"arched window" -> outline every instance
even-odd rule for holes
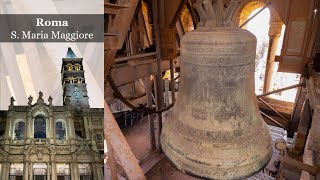
[[[38,115],[35,117],[34,124],[34,138],[46,138],[46,120],[44,116],[42,115]]]
[[[79,84],[82,83],[82,78],[80,77],[78,77],[78,82]]]
[[[68,71],[72,71],[73,69],[73,65],[70,63],[67,64],[68,70]]]
[[[75,67],[76,71],[80,71],[81,69],[81,68],[80,64],[76,63],[78,64],[75,64]]]
[[[70,77],[70,82],[71,84],[75,83],[75,78],[74,77]]]
[[[55,124],[56,135],[56,139],[59,140],[66,140],[66,123],[62,121],[57,121]]]
[[[21,121],[19,121],[15,123],[14,128],[14,140],[23,140],[25,137],[25,122]]]

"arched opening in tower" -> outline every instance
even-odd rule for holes
[[[249,19],[252,18],[249,22],[242,27],[243,28],[248,30],[252,33],[257,37],[256,62],[255,69],[255,92],[257,95],[286,87],[293,85],[298,84],[300,80],[300,75],[291,73],[277,72],[279,63],[275,61],[275,56],[279,56],[281,53],[282,44],[285,30],[285,26],[279,17],[278,13],[270,6],[265,7],[266,4],[259,1],[254,1],[249,3],[241,10],[239,20],[239,25],[241,25]],[[295,101],[297,90],[297,88],[292,89],[267,96],[270,98],[291,103]]]
[[[246,29],[248,30],[256,36],[257,40],[256,56],[255,63],[255,93],[258,94],[262,94],[264,85],[265,73],[266,66],[268,53],[269,43],[269,38],[268,34],[270,25],[269,26],[270,18],[270,12],[268,8],[266,8],[248,23]],[[262,9],[258,8],[251,12],[250,16],[248,17],[250,18]]]

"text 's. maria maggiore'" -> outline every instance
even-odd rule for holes
[[[21,32],[13,31],[11,31],[10,38],[13,40],[17,39],[28,40],[47,40],[45,39],[58,40],[72,41],[81,40],[91,40],[95,37],[93,33],[82,33],[78,31],[73,32],[71,33],[67,33],[60,31],[51,31],[47,32],[41,31],[37,32],[27,31],[22,30]],[[39,27],[68,27],[68,21],[48,21],[41,18],[36,18],[36,26]]]

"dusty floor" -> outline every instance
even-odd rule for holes
[[[141,165],[145,167],[144,170],[149,171],[147,174],[147,179],[154,180],[198,180],[179,171],[175,168],[163,157],[161,158],[161,162],[154,166],[154,164],[150,165],[144,165],[150,163],[153,159],[152,155],[156,152],[152,152],[151,149],[149,137],[149,129],[148,120],[149,119],[145,118],[140,121],[135,123],[132,127],[127,128],[122,131],[133,153],[140,162]]]
[[[181,172],[172,166],[164,156],[158,151],[151,151],[149,136],[149,126],[147,117],[137,122],[131,127],[125,128],[127,129],[122,130],[125,137],[132,151],[135,156],[139,161],[142,168],[145,173],[148,180],[199,180],[199,179],[185,174]],[[251,180],[274,179],[269,176],[267,177],[261,177],[260,173],[247,179]]]
[[[150,152],[151,150],[149,136],[149,131],[148,120],[147,118],[143,118],[143,119],[137,122],[131,127],[129,127],[123,130],[122,131],[133,153],[138,160],[141,160],[146,157],[148,153],[152,153]]]

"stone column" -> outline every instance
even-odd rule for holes
[[[71,178],[72,180],[75,179],[74,168],[73,163],[69,163],[70,173]]]
[[[103,180],[103,176],[102,167],[100,163],[99,162],[95,162],[97,163],[93,164],[93,172],[97,173],[95,174],[94,175],[93,179],[99,180]]]
[[[29,133],[29,138],[34,138],[34,132],[33,121],[34,117],[32,115],[30,111],[30,116],[28,120],[29,126],[29,128],[28,133],[29,131],[28,135]]]
[[[28,109],[26,123],[26,139],[28,139],[33,138],[32,133],[32,128],[31,124],[32,120],[32,115],[30,109]]]
[[[51,172],[50,174],[51,169],[50,166],[50,162],[46,162],[47,168],[47,180],[48,180],[52,179],[50,178]]]
[[[53,114],[50,110],[49,115],[49,117],[48,115],[50,125],[48,131],[49,129],[48,135],[50,136],[46,138],[50,138],[50,142],[53,143],[53,141],[55,138],[54,134],[55,130],[55,123],[53,115]]]
[[[276,22],[272,21],[274,22],[270,22],[269,35],[269,45],[267,58],[264,83],[263,93],[265,93],[271,91],[272,91],[273,78],[274,70],[275,72],[274,66],[275,58],[281,32],[283,23],[281,22]]]
[[[69,131],[69,139],[75,139],[75,134],[74,121],[72,117],[72,115],[70,111],[68,114],[68,123],[69,129],[68,127]]]
[[[3,179],[6,180],[4,179],[9,179],[10,165],[10,163],[8,162],[4,162],[2,166],[1,174],[2,173],[0,176],[2,180]]]
[[[29,180],[33,180],[33,162],[30,162],[29,175]]]
[[[77,162],[74,162],[70,163],[71,178],[73,180],[80,180],[79,169],[78,163]]]
[[[51,164],[51,180],[57,180],[57,165],[55,161],[52,161]]]
[[[89,140],[90,138],[89,130],[88,123],[88,118],[86,117],[84,117],[84,128],[85,126],[86,139]]]
[[[99,179],[97,171],[97,167],[94,161],[91,165],[92,172],[93,178],[93,179],[98,180],[100,180],[100,177]]]
[[[30,164],[28,160],[26,160],[24,164],[23,171],[23,180],[29,180],[29,174]]]
[[[75,163],[74,164],[75,178],[75,180],[80,180],[79,166],[77,162]]]
[[[9,112],[7,116],[8,120],[6,124],[5,139],[11,138],[10,137],[11,129],[12,129],[11,125],[12,123],[10,122],[14,121],[12,119],[12,112]]]

